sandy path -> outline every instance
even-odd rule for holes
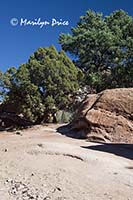
[[[2,132],[0,135],[0,200],[30,200],[28,199],[37,200],[77,200],[133,200],[133,162],[132,160],[109,153],[83,148],[81,147],[95,146],[99,144],[89,143],[83,140],[77,140],[60,135],[55,131],[56,125],[43,127],[39,126],[34,127],[34,128],[22,131],[22,136],[11,133]]]

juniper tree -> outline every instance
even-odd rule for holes
[[[64,50],[67,51],[76,57],[76,65],[82,69],[86,73],[85,79],[85,83],[97,89],[97,91],[104,89],[108,87],[128,87],[133,86],[133,24],[133,18],[129,16],[126,12],[122,10],[118,10],[109,15],[104,17],[102,13],[97,13],[91,10],[86,12],[86,15],[80,17],[80,19],[75,27],[71,29],[71,34],[61,34],[59,38],[59,42]]]

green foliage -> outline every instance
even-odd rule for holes
[[[72,114],[69,112],[67,112],[63,111],[62,116],[62,121],[63,123],[67,123],[70,122],[71,118],[72,118]]]
[[[18,69],[14,68],[10,68],[3,74],[2,83],[4,86],[6,92],[6,96],[5,101],[12,103],[17,107],[18,113],[22,113],[26,117],[34,122],[46,121],[48,120],[48,116],[52,115],[60,109],[69,110],[69,106],[72,102],[72,98],[76,93],[79,87],[79,82],[81,81],[82,73],[79,69],[77,69],[70,59],[65,55],[64,51],[58,52],[56,51],[55,47],[52,46],[48,48],[40,48],[31,56],[26,64],[21,65]]]
[[[103,17],[102,13],[96,13],[92,10],[87,11],[85,16],[81,16],[79,21],[76,26],[77,27],[72,28],[72,34],[61,34],[59,38],[59,42],[64,50],[69,52],[73,55],[77,56],[77,60],[76,65],[82,69],[85,73],[86,77],[85,78],[85,84],[91,85],[98,91],[104,89],[108,87],[129,87],[133,86],[133,74],[132,70],[133,56],[133,18],[127,15],[127,13],[122,10],[118,10],[114,12],[109,16]],[[103,80],[103,75],[104,77],[104,83]],[[124,76],[126,72],[126,77]]]
[[[57,111],[55,118],[56,118],[56,122],[59,123],[66,123],[70,122],[70,121],[72,118],[72,113],[71,112],[67,112],[63,110],[58,110],[60,111]]]

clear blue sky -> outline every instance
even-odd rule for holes
[[[5,71],[9,67],[14,66],[18,67],[21,64],[26,62],[29,57],[37,48],[42,47],[50,46],[52,44],[56,46],[59,51],[60,47],[58,43],[58,38],[60,33],[62,32],[66,33],[70,32],[71,27],[75,26],[80,16],[85,14],[85,10],[92,9],[96,11],[102,12],[106,15],[113,11],[117,9],[123,9],[129,13],[129,15],[133,16],[133,0],[35,0],[0,0],[0,70]],[[42,22],[43,20],[49,21],[53,18],[57,19],[57,20],[61,19],[69,21],[69,26],[64,26],[56,27],[46,26],[41,29],[37,26],[29,26],[23,27],[25,26],[19,27],[21,25],[13,26],[9,23],[12,18],[17,18],[19,21],[21,18],[34,20],[37,18],[41,18]]]

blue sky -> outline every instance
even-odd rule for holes
[[[26,63],[29,57],[37,48],[42,47],[50,46],[51,44],[55,45],[58,50],[60,50],[60,46],[58,43],[58,38],[60,33],[67,33],[71,31],[71,27],[75,26],[80,16],[85,14],[86,10],[91,9],[99,12],[103,12],[105,15],[109,15],[113,11],[117,9],[123,9],[129,13],[129,15],[133,16],[133,0],[36,0],[38,1],[30,0],[0,0],[0,70],[5,71],[9,67],[14,66],[18,67],[21,63]],[[19,23],[21,18],[34,21],[34,20],[39,18],[43,21],[51,21],[52,17],[59,21],[61,19],[69,22],[69,26],[55,26],[53,27],[49,25],[45,26],[42,29],[38,26],[20,26],[19,24],[16,26],[12,26],[10,22],[12,18],[17,18]]]

